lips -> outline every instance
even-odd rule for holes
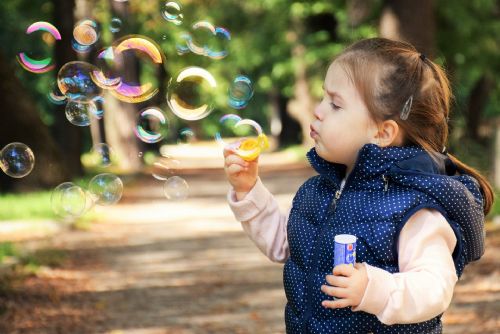
[[[316,139],[316,138],[318,135],[317,131],[316,131],[312,125],[311,123],[310,128],[310,137],[314,139]]]

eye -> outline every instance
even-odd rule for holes
[[[341,109],[340,107],[335,104],[336,103],[331,102],[330,105],[333,110],[337,110]]]

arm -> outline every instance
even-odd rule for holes
[[[258,178],[253,188],[247,194],[236,193],[232,188],[228,194],[228,202],[237,220],[240,221],[245,232],[261,251],[271,260],[275,262],[285,262],[289,255],[288,241],[286,235],[287,215],[281,214],[277,202],[271,194]]]
[[[365,292],[359,305],[352,309],[356,311],[363,311],[374,314],[383,324],[408,323],[414,323],[428,320],[446,310],[450,303],[457,278],[452,257],[452,253],[456,244],[455,234],[444,217],[437,210],[422,209],[417,212],[408,220],[401,232],[398,244],[400,273],[393,274],[378,268],[365,264],[368,280]]]

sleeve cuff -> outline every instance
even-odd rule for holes
[[[362,299],[359,305],[351,309],[354,311],[362,311],[376,315],[380,313],[385,307],[390,297],[391,291],[389,284],[392,280],[392,275],[388,272],[382,269],[370,265],[366,263],[364,263],[367,272],[368,282]]]
[[[243,199],[237,202],[236,195],[234,189],[230,189],[228,193],[227,198],[229,205],[236,219],[241,222],[248,221],[254,217],[264,209],[269,200],[272,195],[268,190],[263,184],[259,177],[257,181],[253,188],[249,191]]]

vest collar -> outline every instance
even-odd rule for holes
[[[365,144],[360,150],[354,167],[348,179],[355,179],[359,182],[367,181],[380,176],[390,171],[401,170],[412,170],[416,172],[423,173],[450,175],[454,175],[456,170],[450,164],[451,160],[446,155],[438,154],[436,163],[425,150],[417,146],[407,146],[403,147],[393,146],[383,148],[373,144]],[[338,188],[342,179],[345,177],[346,170],[346,166],[342,164],[328,162],[319,156],[314,147],[307,153],[307,157],[312,167],[321,175],[332,181]]]

